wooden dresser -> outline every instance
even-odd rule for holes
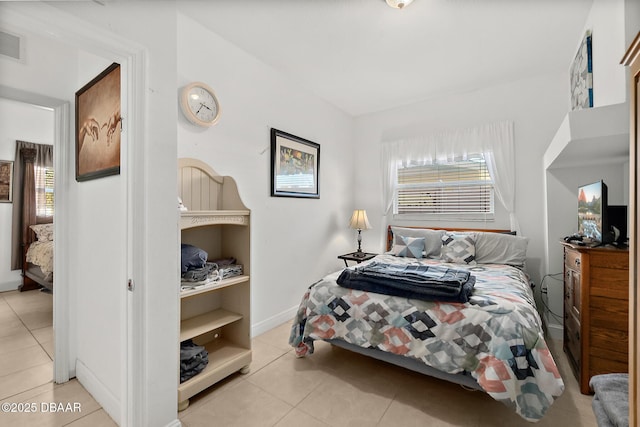
[[[564,338],[563,347],[572,368],[578,380],[581,392],[585,394],[590,393],[589,381],[591,377],[598,374],[628,372],[628,330],[629,254],[628,250],[604,247],[592,248],[564,243]]]

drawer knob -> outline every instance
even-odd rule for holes
[[[576,266],[580,266],[580,259],[578,258],[576,258],[574,262]]]

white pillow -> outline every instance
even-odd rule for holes
[[[475,233],[452,233],[446,232],[442,238],[442,244],[441,261],[471,265],[476,265]]]
[[[44,224],[32,225],[30,227],[35,233],[38,241],[43,242],[49,241],[53,241],[53,223]]]
[[[391,226],[391,230],[394,236],[400,235],[406,237],[420,237],[424,238],[424,251],[423,258],[439,259],[441,254],[443,230],[424,229],[399,227],[395,226]],[[394,238],[394,247],[395,245],[395,236]],[[391,252],[395,252],[393,248]]]
[[[476,252],[476,262],[485,264],[490,263],[512,265],[520,268],[524,268],[527,254],[528,238],[514,235],[497,233],[482,232],[477,234],[475,246]]]

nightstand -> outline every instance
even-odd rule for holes
[[[354,252],[350,253],[338,256],[338,258],[344,260],[346,268],[348,265],[347,261],[356,261],[358,264],[364,261],[370,260],[371,259],[378,255],[379,254],[371,253],[361,253],[365,255],[363,256],[356,256],[354,255],[358,252]]]

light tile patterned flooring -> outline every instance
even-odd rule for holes
[[[364,426],[398,427],[425,426],[433,427],[448,426],[549,426],[596,427],[589,396],[581,395],[561,348],[561,343],[550,342],[566,386],[565,392],[554,404],[543,420],[536,424],[527,423],[507,408],[484,393],[465,390],[457,385],[418,374],[320,342],[316,343],[316,352],[307,358],[296,358],[287,343],[290,325],[287,323],[253,339],[254,354],[250,373],[246,375],[236,374],[191,399],[191,405],[178,416],[185,427],[220,426],[275,427]],[[60,385],[52,384],[52,299],[50,294],[35,291],[0,293],[0,402],[81,402],[83,413],[12,414],[0,413],[0,426],[114,426],[116,425],[76,380]]]
[[[111,427],[116,425],[100,406],[76,379],[57,386],[52,382],[53,362],[52,294],[38,291],[19,292],[12,291],[0,293],[0,404],[16,404],[13,409],[18,409],[17,404],[35,403],[36,412],[30,413],[5,412],[4,407],[0,412],[0,426],[22,427],[35,426]],[[81,411],[52,413],[50,403],[63,404],[78,403]],[[44,402],[46,411],[42,411]]]

